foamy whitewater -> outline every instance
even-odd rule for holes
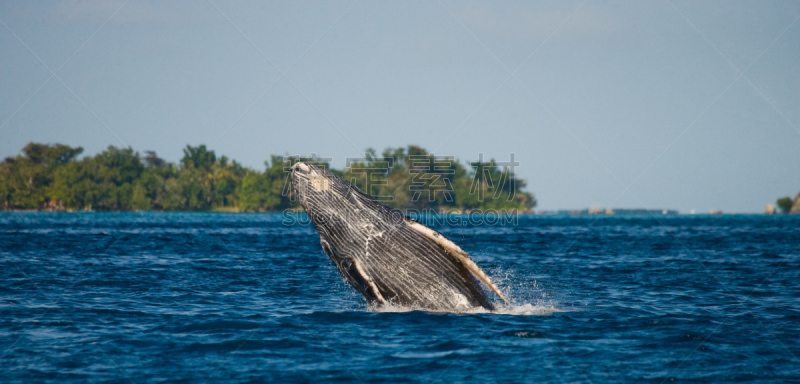
[[[800,275],[800,216],[753,216],[521,217],[516,226],[434,226],[465,250],[489,275],[512,304],[505,305],[492,295],[497,310],[471,309],[450,313],[389,306],[371,311],[360,294],[347,285],[320,247],[317,231],[307,225],[284,226],[280,214],[24,214],[0,213],[0,383],[166,382],[208,383],[297,382],[489,382],[794,382],[800,375]]]
[[[434,313],[449,313],[472,314],[492,314],[503,315],[530,316],[549,315],[556,312],[562,312],[564,311],[551,305],[544,306],[529,304],[516,305],[498,304],[494,311],[490,311],[481,307],[476,307],[468,308],[458,312],[436,311],[427,311]],[[388,304],[371,310],[382,313],[397,312],[407,312],[416,311],[420,310],[417,308]]]

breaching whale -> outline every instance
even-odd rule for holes
[[[409,217],[380,203],[344,179],[318,166],[300,162],[291,167],[291,179],[296,195],[319,235],[321,247],[350,285],[360,292],[371,308],[378,308],[387,304],[433,311],[461,311],[476,307],[494,310],[494,305],[477,281],[479,281],[505,302],[503,295],[483,270],[459,247],[444,236]]]

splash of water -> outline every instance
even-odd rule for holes
[[[559,312],[564,312],[564,310],[558,308],[553,305],[540,305],[527,303],[518,305],[517,304],[497,305],[495,310],[491,311],[481,307],[474,307],[466,309],[462,311],[455,312],[445,311],[435,311],[408,306],[398,305],[388,303],[378,307],[370,308],[372,311],[384,313],[407,312],[422,310],[423,311],[437,313],[452,313],[475,314],[490,314],[520,316],[537,316],[548,315]]]
[[[491,279],[499,286],[502,293],[507,299],[509,303],[495,303],[495,309],[491,311],[481,307],[470,307],[465,301],[463,306],[457,306],[458,310],[443,310],[439,311],[388,302],[382,305],[371,307],[370,310],[376,312],[400,312],[423,311],[435,313],[493,314],[519,316],[539,316],[568,311],[560,307],[547,290],[540,286],[536,280],[530,282],[513,284],[514,281],[524,281],[527,280],[507,270],[491,270],[490,275]]]

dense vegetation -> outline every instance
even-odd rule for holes
[[[159,210],[168,211],[276,211],[299,206],[293,199],[285,170],[290,164],[279,155],[265,162],[265,171],[250,169],[224,156],[219,157],[204,145],[186,147],[179,164],[166,162],[150,150],[141,154],[130,148],[109,147],[97,155],[78,158],[84,149],[60,144],[51,145],[30,143],[15,157],[6,158],[0,165],[0,207],[5,210],[13,209],[71,211],[85,210],[112,211]],[[343,170],[332,170],[373,196],[383,196],[383,203],[396,208],[431,209],[530,209],[537,204],[532,194],[522,191],[526,182],[515,178],[513,173],[493,161],[474,163],[468,168],[455,161],[433,157],[420,147],[410,146],[406,148],[388,148],[379,157],[374,150],[368,149],[366,156]],[[328,163],[314,159],[301,160],[328,167]]]
[[[800,193],[798,193],[793,200],[789,197],[779,198],[776,202],[777,207],[779,208],[782,213],[796,213],[800,214]]]

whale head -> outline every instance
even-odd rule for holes
[[[404,215],[381,204],[346,180],[322,167],[304,162],[299,162],[290,168],[295,196],[318,231],[322,227],[329,228],[333,225],[341,225],[345,223],[352,225],[357,225],[365,220],[373,218],[376,212],[383,214],[389,213],[389,221],[397,225],[404,224]]]

